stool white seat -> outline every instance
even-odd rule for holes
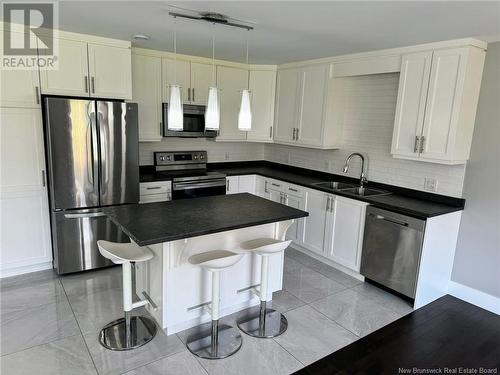
[[[123,301],[124,317],[118,319],[107,324],[101,331],[99,335],[99,341],[105,348],[118,351],[135,349],[145,344],[153,339],[157,331],[157,327],[155,323],[151,318],[144,316],[131,316],[132,309],[144,306],[149,303],[155,306],[147,294],[143,293],[147,300],[141,300],[137,302],[133,302],[133,293],[135,293],[132,286],[135,284],[135,272],[133,272],[132,264],[148,261],[154,257],[153,252],[149,249],[144,247],[140,247],[134,243],[116,243],[100,240],[96,242],[101,255],[110,260],[114,263],[122,265],[123,291]]]
[[[193,255],[188,258],[188,262],[195,266],[208,271],[212,273],[212,297],[209,310],[212,320],[209,325],[206,324],[199,327],[196,333],[188,337],[186,346],[190,352],[199,357],[209,359],[218,359],[225,358],[235,353],[241,348],[242,342],[241,336],[237,329],[225,324],[219,325],[220,284],[220,272],[225,269],[231,267],[241,260],[244,255],[225,250],[214,250]]]
[[[261,256],[261,280],[257,294],[260,298],[260,306],[257,312],[253,307],[242,312],[237,321],[238,327],[245,333],[251,336],[259,338],[269,338],[278,336],[286,331],[288,324],[286,317],[279,312],[273,309],[267,308],[268,281],[269,277],[269,256],[282,252],[290,245],[291,240],[279,240],[272,238],[257,238],[239,244],[242,251],[250,251]]]
[[[99,250],[101,254],[106,258],[110,259],[113,263],[117,264],[121,264],[125,262],[140,262],[147,261],[153,258],[154,256],[153,252],[148,248],[140,247],[134,243],[115,243],[107,241],[101,240],[98,243]]]

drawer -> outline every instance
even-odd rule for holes
[[[171,196],[169,192],[165,194],[159,194],[145,195],[141,195],[139,204],[140,203],[147,203],[158,202],[167,201],[171,200]]]
[[[284,188],[284,192],[287,194],[292,195],[299,197],[302,197],[304,194],[304,188],[300,186],[295,185],[285,184]]]
[[[268,189],[272,189],[282,191],[285,184],[282,182],[277,180],[271,179],[267,179],[265,180],[267,183],[267,187]]]
[[[147,195],[165,194],[171,192],[171,182],[169,181],[157,181],[159,182],[154,182],[140,183],[140,193],[141,197]]]

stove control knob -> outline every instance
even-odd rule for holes
[[[194,160],[197,160],[198,158],[198,156],[196,155],[194,155]]]
[[[167,161],[171,161],[171,157],[169,154],[167,157]]]
[[[202,159],[204,159],[204,155],[202,154],[200,154],[200,159],[204,160]]]
[[[160,156],[159,159],[161,161],[165,161],[165,157],[164,156]]]

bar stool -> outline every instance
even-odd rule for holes
[[[271,238],[260,238],[244,242],[240,246],[241,250],[251,251],[261,256],[261,279],[258,292],[255,288],[250,289],[260,297],[260,308],[256,313],[255,308],[251,308],[244,311],[237,320],[237,324],[240,330],[251,336],[259,338],[269,338],[278,336],[286,331],[288,324],[286,317],[279,312],[273,309],[267,308],[268,279],[269,275],[269,256],[283,251],[290,245],[291,240],[286,241],[278,240]]]
[[[193,255],[187,259],[189,263],[206,270],[212,273],[212,298],[211,303],[206,303],[205,307],[211,315],[212,320],[210,327],[202,326],[197,333],[189,337],[187,341],[187,347],[190,352],[199,357],[207,359],[218,359],[225,358],[237,352],[240,348],[242,344],[242,340],[241,335],[237,329],[225,324],[219,325],[220,282],[220,272],[234,265],[241,260],[244,254],[238,254],[224,250],[215,250]],[[207,305],[210,304],[210,309]]]
[[[123,288],[123,299],[124,317],[111,322],[104,327],[100,332],[99,337],[99,341],[105,348],[116,351],[121,351],[134,349],[144,345],[153,339],[157,331],[157,327],[155,323],[151,318],[144,316],[131,316],[132,309],[144,306],[149,303],[156,307],[147,294],[143,293],[146,299],[134,303],[132,297],[135,292],[132,287],[135,283],[135,270],[132,272],[132,263],[140,262],[144,262],[152,259],[154,255],[151,250],[145,247],[140,247],[134,243],[116,243],[100,240],[96,242],[100,252],[105,258],[110,259],[113,263],[122,265]]]

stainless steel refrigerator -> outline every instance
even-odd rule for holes
[[[63,274],[102,267],[112,264],[99,254],[96,242],[101,239],[117,242],[129,242],[127,236],[103,214],[101,207],[126,204],[139,203],[138,126],[137,119],[137,104],[132,103],[53,97],[45,97],[44,102],[44,116],[48,170],[48,174],[54,266],[58,274]]]

